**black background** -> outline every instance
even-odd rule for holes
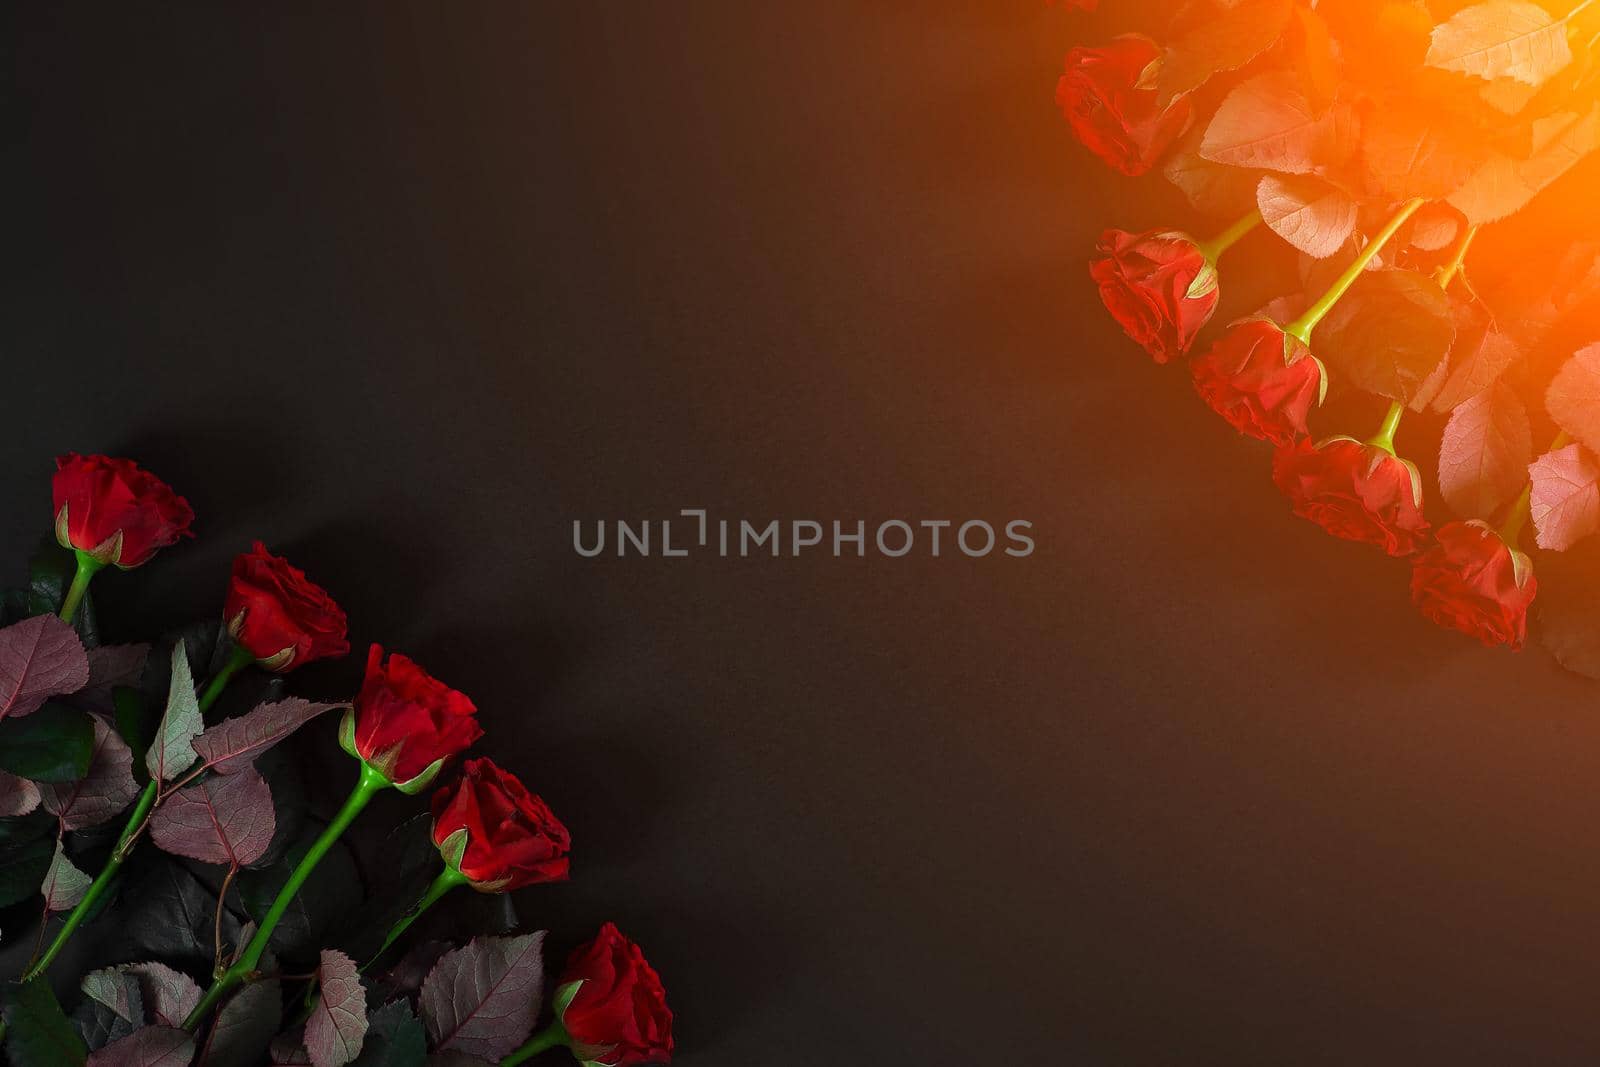
[[[410,653],[480,703],[489,751],[544,794],[575,834],[574,881],[522,893],[518,906],[564,950],[609,917],[644,944],[669,986],[684,1064],[1579,1063],[1600,1053],[1600,857],[1593,843],[1600,747],[1592,684],[1560,673],[1542,653],[1492,654],[1412,616],[1398,565],[1293,520],[1266,480],[1266,455],[1195,404],[1176,368],[1154,368],[1106,322],[1081,269],[1101,226],[1158,224],[1168,199],[1108,174],[1071,145],[1050,97],[1074,21],[1039,4],[819,3],[13,6],[3,14],[13,76],[7,131],[0,556],[17,565],[48,523],[50,457],[68,449],[133,455],[191,497],[201,538],[96,587],[110,629],[136,635],[218,610],[229,558],[259,536],[326,584],[350,611],[357,648],[374,639]],[[1033,520],[1040,546],[1032,558],[579,559],[570,546],[572,520],[662,518],[697,505],[729,518]],[[306,695],[349,693],[355,658],[291,680]]]

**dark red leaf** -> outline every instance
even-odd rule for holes
[[[41,795],[37,783],[0,771],[0,818],[11,818],[28,814],[37,808],[41,801]]]
[[[168,698],[163,716],[145,756],[146,768],[152,780],[163,781],[176,778],[194,763],[196,756],[192,743],[204,727],[184,642],[178,640],[173,647]]]
[[[1473,226],[1500,220],[1518,211],[1600,145],[1600,105],[1584,113],[1564,112],[1542,118],[1534,123],[1534,151],[1526,158],[1495,152],[1448,198],[1448,202],[1460,210]]]
[[[1361,163],[1376,188],[1392,200],[1420,197],[1431,199],[1447,196],[1462,187],[1488,156],[1470,132],[1458,129],[1447,116],[1417,107],[1386,102],[1370,111],[1362,126]]]
[[[194,1058],[195,1048],[192,1037],[181,1029],[169,1027],[154,1026],[137,1030],[91,1054],[87,1061],[89,1067],[187,1067]]]
[[[1441,496],[1463,518],[1486,518],[1521,491],[1527,480],[1528,464],[1532,456],[1531,430],[1525,407],[1512,390],[1499,382],[1456,408],[1446,426],[1441,443],[1439,474]]]
[[[1450,352],[1449,373],[1432,401],[1435,411],[1450,411],[1494,384],[1506,370],[1521,357],[1521,349],[1487,313],[1469,301],[1459,301],[1453,307],[1457,333]]]
[[[297,697],[260,705],[247,714],[226,720],[206,730],[194,740],[193,747],[205,767],[219,774],[228,775],[247,768],[258,755],[287,737],[316,716],[347,705],[331,703],[314,703]]]
[[[1343,109],[1335,108],[1319,114],[1307,99],[1300,79],[1292,73],[1278,72],[1258,76],[1236,87],[1221,104],[1201,140],[1200,155],[1211,162],[1292,174],[1307,174],[1336,162],[1349,150],[1345,142],[1350,134]]]
[[[254,1064],[261,1060],[282,1019],[282,996],[280,982],[276,979],[267,979],[247,984],[220,1009],[207,1039],[207,1046],[201,1062],[208,1065]]]
[[[46,810],[57,816],[64,830],[75,830],[97,825],[120,813],[138,795],[139,789],[132,775],[132,754],[126,743],[100,719],[93,717],[94,742],[89,767],[84,777],[74,782],[41,784],[41,799]]]
[[[82,900],[92,881],[91,877],[79,869],[66,857],[62,844],[58,841],[53,859],[41,886],[41,892],[45,899],[45,911],[57,912],[71,909]]]
[[[1546,406],[1550,415],[1561,428],[1592,451],[1600,450],[1600,344],[1594,344],[1578,352],[1562,366],[1548,388],[1546,395]]]
[[[1216,74],[1242,67],[1274,45],[1288,26],[1294,6],[1291,0],[1192,0],[1175,15],[1168,37],[1169,43],[1160,71],[1159,86],[1162,105],[1203,85]]]
[[[37,710],[49,697],[76,692],[89,682],[89,663],[85,649],[73,629],[54,615],[39,615],[0,629],[0,719],[10,716],[25,716]]]
[[[1313,336],[1312,350],[1333,372],[1359,388],[1408,404],[1420,390],[1451,347],[1455,331],[1450,305],[1440,287],[1430,278],[1410,271],[1389,269],[1366,272],[1322,322]]]
[[[342,1067],[360,1054],[368,1024],[364,991],[355,962],[338,951],[322,950],[318,971],[319,995],[305,1026],[304,1041],[310,1062],[315,1067]]]
[[[1559,21],[1543,8],[1526,0],[1489,0],[1458,11],[1451,19],[1435,28],[1426,61],[1429,66],[1490,80],[1507,78],[1537,87],[1572,62],[1565,21]]]
[[[197,984],[187,975],[159,962],[149,962],[123,965],[115,970],[135,977],[138,981],[145,1010],[150,1021],[157,1025],[180,1026],[188,1015],[198,1004],[202,994]]]
[[[423,984],[419,1004],[434,1048],[440,1051],[457,1051],[491,1060],[503,1058],[527,1038],[537,1017],[542,994],[543,972],[541,956],[543,932],[520,936],[478,938],[441,958]]]
[[[1537,530],[1539,547],[1555,551],[1564,551],[1600,528],[1600,466],[1581,445],[1575,443],[1540,457],[1529,469],[1532,482],[1531,513]]]
[[[1284,176],[1269,174],[1261,180],[1257,193],[1259,209],[1267,225],[1287,242],[1307,255],[1320,259],[1333,256],[1354,233],[1358,211],[1356,202],[1345,192],[1314,176]]]
[[[208,776],[168,797],[156,810],[149,827],[155,845],[171,853],[208,863],[244,866],[262,857],[271,842],[275,827],[271,790],[262,775],[252,767],[236,774]]]

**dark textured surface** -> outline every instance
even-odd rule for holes
[[[321,578],[350,610],[354,635],[408,651],[481,703],[491,751],[547,796],[577,842],[572,884],[523,893],[518,905],[563,948],[609,917],[641,940],[668,982],[686,1065],[1070,1063],[1581,1063],[1600,1050],[1592,1002],[1600,974],[1600,861],[1592,839],[1600,754],[1594,690],[1539,654],[1490,654],[1411,617],[1403,569],[1292,520],[1266,481],[1266,455],[1228,432],[1106,325],[1079,267],[1101,224],[1158,222],[1149,187],[1115,180],[1068,145],[1049,97],[1069,23],[1021,0],[1006,4],[321,5],[9,8],[6,265],[0,336],[6,371],[0,557],[15,564],[48,523],[48,458],[66,448],[133,454],[192,497],[202,536],[137,574],[100,580],[107,627],[135,634],[216,610],[229,557],[260,536]],[[1040,543],[1032,559],[580,560],[569,546],[572,519],[662,517],[694,505],[745,518],[1032,518]],[[356,657],[293,680],[307,696],[349,692]]]

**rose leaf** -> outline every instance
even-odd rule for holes
[[[1600,343],[1581,349],[1559,369],[1546,392],[1546,409],[1560,428],[1594,451],[1600,450]]]
[[[13,775],[4,771],[0,771],[0,818],[14,818],[28,815],[38,807],[41,801],[41,796],[38,785],[30,780]]]
[[[82,1067],[87,1057],[87,1049],[55,998],[48,982],[34,981],[8,985],[5,990],[3,1016],[6,1027],[6,1050],[12,1063],[48,1065],[55,1067]]]
[[[0,907],[7,907],[27,899],[37,893],[53,859],[55,842],[49,838],[37,838],[0,850]]]
[[[1562,112],[1537,120],[1533,125],[1534,151],[1525,158],[1495,152],[1448,198],[1448,202],[1463,213],[1470,224],[1476,226],[1498,221],[1520,210],[1547,187],[1563,176],[1600,144],[1600,105],[1585,113]]]
[[[403,998],[386,1003],[369,1017],[368,1027],[361,1054],[354,1062],[354,1067],[421,1067],[427,1060],[426,1038],[422,1025]]]
[[[1600,529],[1600,466],[1582,445],[1575,443],[1540,457],[1528,468],[1532,481],[1531,512],[1537,531],[1537,542],[1540,547],[1561,552]]]
[[[155,812],[149,828],[155,845],[169,852],[207,863],[245,866],[260,858],[270,844],[276,826],[270,787],[260,773],[250,766],[243,773],[210,776],[173,794]]]
[[[322,950],[318,971],[319,995],[305,1026],[304,1041],[312,1067],[344,1067],[360,1054],[368,1025],[364,992],[355,961],[335,950]]]
[[[105,1046],[88,1057],[88,1067],[185,1067],[192,1062],[195,1054],[193,1037],[181,1029],[163,1026],[152,1026],[140,1029]]]
[[[62,845],[58,840],[53,858],[41,884],[41,891],[45,899],[46,912],[57,912],[71,909],[81,902],[93,879],[74,865],[66,856]]]
[[[1215,163],[1294,174],[1308,174],[1325,161],[1334,130],[1333,111],[1318,116],[1294,75],[1284,72],[1260,75],[1234,88],[1217,110],[1201,142],[1200,156]]]
[[[1194,0],[1178,11],[1169,34],[1169,44],[1162,61],[1159,82],[1159,102],[1164,107],[1178,97],[1199,88],[1217,74],[1242,67],[1274,45],[1283,36],[1295,7],[1291,0]]]
[[[1507,77],[1531,86],[1539,86],[1571,63],[1573,57],[1567,41],[1567,25],[1536,4],[1522,0],[1491,0],[1462,9],[1434,30],[1426,60],[1427,66],[1492,80]]]
[[[1284,176],[1269,174],[1261,180],[1257,193],[1259,208],[1267,225],[1288,243],[1313,258],[1324,259],[1334,255],[1354,233],[1357,220],[1357,204],[1349,195],[1320,179],[1312,176]]]
[[[81,641],[71,627],[52,614],[29,618],[0,630],[0,718],[27,716],[40,708],[49,697],[76,692],[89,682],[88,656]]]
[[[208,1039],[204,1062],[222,1065],[255,1063],[261,1060],[282,1020],[281,987],[279,979],[267,979],[246,985],[221,1007]]]
[[[59,818],[63,830],[75,830],[97,825],[119,814],[137,795],[139,790],[132,776],[132,754],[125,742],[112,729],[99,719],[93,719],[93,747],[88,767],[83,777],[71,782],[46,784],[41,789],[43,808]]]
[[[192,743],[204,727],[184,644],[176,641],[171,658],[171,676],[166,707],[154,738],[145,754],[145,766],[152,780],[162,781],[173,779],[191,767],[196,757]]]
[[[1356,387],[1408,404],[1445,357],[1455,337],[1455,327],[1449,301],[1436,282],[1423,275],[1397,268],[1367,271],[1331,311],[1316,330],[1312,345],[1315,354]]]
[[[74,781],[86,775],[96,747],[94,721],[88,714],[53,700],[27,718],[0,720],[0,770],[41,783]]]
[[[1456,408],[1445,427],[1441,443],[1439,470],[1440,492],[1450,507],[1466,519],[1487,517],[1521,490],[1527,479],[1527,466],[1532,454],[1531,428],[1525,407],[1512,389],[1498,383]]]
[[[229,775],[247,768],[257,755],[284,739],[315,717],[346,705],[333,703],[315,703],[299,698],[291,698],[261,705],[244,715],[227,720],[207,729],[194,740],[193,746],[207,769],[222,775]]]
[[[543,932],[514,937],[480,937],[442,957],[425,980],[420,997],[423,1019],[435,1050],[452,1050],[496,1061],[525,1041],[536,1020],[542,993],[543,971],[541,956]]]

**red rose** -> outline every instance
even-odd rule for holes
[[[193,536],[190,530],[194,515],[189,503],[158,478],[129,461],[100,455],[82,456],[70,452],[58,458],[52,485],[57,541],[64,547],[84,552],[102,563],[129,570],[148,561],[158,549],[171,545],[184,536]]]
[[[1273,480],[1293,505],[1294,514],[1318,524],[1335,537],[1382,547],[1390,556],[1408,556],[1418,549],[1429,528],[1422,510],[1421,478],[1415,466],[1376,446],[1341,436],[1314,445],[1308,437],[1277,450],[1273,464]]]
[[[326,591],[309,580],[304,573],[284,559],[271,554],[257,541],[251,551],[235,557],[224,612],[230,635],[266,669],[281,672],[319,659],[342,656],[349,652],[346,614]]]
[[[476,707],[468,697],[438,681],[403,654],[392,654],[385,665],[382,648],[375,644],[370,648],[365,679],[350,714],[354,722],[346,747],[395,783],[407,783],[472,745],[483,733],[475,718]]]
[[[1158,105],[1158,90],[1152,85],[1146,86],[1146,70],[1164,54],[1160,46],[1148,38],[1136,35],[1119,37],[1103,48],[1074,48],[1066,58],[1065,71],[1058,83],[1056,101],[1080,142],[1110,165],[1130,176],[1146,173],[1186,127],[1191,115],[1191,105],[1185,96],[1163,110]]]
[[[1216,267],[1190,236],[1175,232],[1152,232],[1140,235],[1110,229],[1102,235],[1090,271],[1106,307],[1131,339],[1141,345],[1160,364],[1186,353],[1197,334],[1210,319],[1220,299]]]
[[[1235,323],[1208,351],[1190,362],[1195,385],[1202,399],[1241,433],[1284,446],[1308,433],[1307,418],[1312,407],[1320,404],[1326,389],[1325,370],[1306,345],[1273,321],[1257,318]]]
[[[1425,617],[1440,625],[1478,638],[1485,646],[1506,645],[1519,650],[1525,642],[1527,613],[1538,589],[1530,558],[1511,546],[1483,521],[1448,523],[1436,532],[1437,545],[1415,558],[1411,585],[1412,599]]]
[[[453,865],[480,891],[495,892],[508,891],[532,884],[565,880],[569,872],[570,834],[541,798],[529,792],[517,778],[488,759],[467,760],[456,784],[439,790],[432,799],[433,842],[444,851],[451,836],[465,831],[464,851]]]
[[[581,1060],[593,1060],[616,1067],[670,1062],[673,1049],[672,1018],[660,980],[637,946],[621,934],[614,924],[607,923],[592,942],[576,950],[568,959],[560,984],[583,981],[563,1013],[561,1022],[573,1041],[573,1050]]]

